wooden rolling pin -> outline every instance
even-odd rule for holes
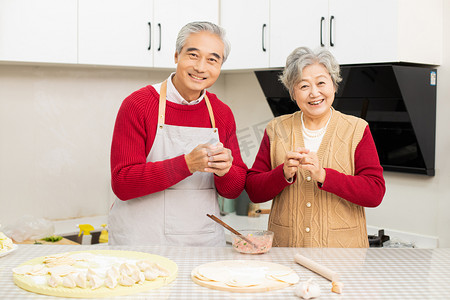
[[[319,264],[316,262],[308,258],[297,253],[294,256],[295,261],[299,264],[322,276],[327,279],[333,282],[337,282],[340,281],[340,276],[339,274],[324,266]]]

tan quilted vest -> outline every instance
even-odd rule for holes
[[[315,181],[311,179],[309,171],[299,170],[295,183],[287,187],[273,199],[268,228],[275,233],[273,246],[288,247],[343,247],[350,248],[369,247],[364,208],[343,199],[331,193],[319,190]],[[363,135],[367,122],[359,118],[343,114],[333,109],[332,117],[317,153],[322,167],[330,168],[349,175],[354,175],[354,156],[355,150]],[[284,162],[286,151],[291,151],[298,147],[305,147],[301,127],[301,115],[299,111],[293,114],[277,117],[269,123],[266,129],[270,140],[270,148],[272,168],[276,167]]]

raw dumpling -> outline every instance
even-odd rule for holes
[[[50,287],[57,287],[62,284],[63,280],[60,276],[54,275],[52,275],[48,278],[47,283]]]
[[[119,278],[119,284],[125,286],[131,286],[135,284],[135,280],[128,276],[122,273]]]
[[[113,278],[117,281],[120,275],[120,272],[118,267],[114,266],[111,267],[111,268],[107,270],[106,274],[107,278],[109,276]]]
[[[76,285],[81,288],[87,288],[87,279],[85,274],[81,272],[74,276],[74,277]]]
[[[91,275],[89,280],[91,287],[92,290],[99,288],[103,285],[104,282],[99,276],[95,275]]]
[[[108,288],[112,289],[116,287],[118,283],[118,278],[111,274],[108,274],[106,278],[104,283]]]
[[[155,280],[158,276],[158,272],[154,270],[155,269],[148,267],[150,268],[148,268],[144,271],[144,275],[145,279],[150,281]]]
[[[304,299],[308,299],[315,298],[320,296],[320,288],[318,284],[314,283],[312,278],[311,277],[308,281],[300,283],[297,287],[295,291],[295,294],[299,297],[303,298]]]
[[[92,277],[94,276],[98,276],[96,272],[90,268],[88,268],[88,270],[86,274],[86,276],[88,281],[92,281],[93,280]],[[92,283],[91,284],[92,286]]]
[[[75,288],[76,286],[75,280],[73,275],[72,274],[68,274],[70,275],[65,276],[63,280],[62,285],[67,288]]]

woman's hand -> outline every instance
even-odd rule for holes
[[[290,182],[295,175],[298,170],[298,168],[300,164],[300,162],[303,158],[304,154],[300,153],[301,148],[297,148],[296,151],[290,151],[286,153],[285,159],[283,167],[283,172],[286,180]],[[309,151],[308,149],[303,149],[307,151],[306,153],[310,152]]]
[[[316,152],[309,152],[309,150],[304,148],[299,151],[302,155],[303,156],[301,160],[300,159],[300,163],[299,167],[305,170],[306,170],[310,171],[312,179],[320,183],[323,183],[325,179],[326,175],[326,173],[325,169],[320,166],[319,159]],[[304,150],[308,150],[307,152]]]

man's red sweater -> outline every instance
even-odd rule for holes
[[[365,130],[362,138],[355,151],[355,176],[347,175],[330,168],[325,168],[326,176],[324,183],[319,189],[332,193],[355,204],[366,207],[377,207],[381,202],[385,193],[385,184],[383,176],[383,170],[380,164],[376,148],[368,125]],[[246,190],[251,200],[256,203],[261,203],[272,199],[282,191],[287,186],[294,183],[294,179],[292,183],[287,182],[284,176],[282,164],[272,170],[270,156],[270,142],[267,133],[265,132],[260,148],[252,168],[249,170],[247,179]]]
[[[112,188],[117,197],[122,200],[127,200],[143,196],[164,190],[172,186],[191,175],[183,155],[157,162],[145,162],[153,144],[158,122],[158,113],[159,95],[152,86],[146,86],[128,96],[123,102],[117,116],[113,136],[111,150],[111,162]],[[232,166],[229,172],[221,177],[214,175],[215,186],[220,195],[227,198],[233,199],[238,197],[244,188],[247,168],[242,160],[236,135],[236,127],[234,117],[229,107],[218,99],[214,94],[207,92],[213,110],[220,141],[232,152],[233,160]],[[169,125],[212,128],[205,100],[195,105],[181,105],[166,100],[166,110],[165,123]]]

